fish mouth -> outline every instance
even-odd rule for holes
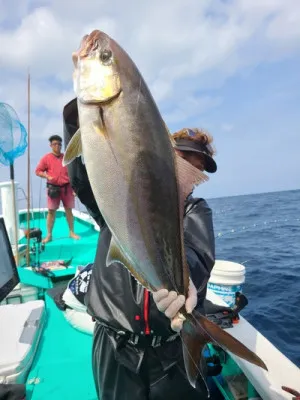
[[[122,89],[121,89],[115,94],[105,99],[89,99],[85,100],[84,98],[79,98],[80,103],[84,104],[85,105],[95,105],[104,106],[108,105],[118,98],[121,94],[122,93]]]
[[[81,41],[80,47],[78,51],[81,57],[86,57],[90,52],[95,50],[96,49],[101,45],[100,41],[107,41],[108,39],[107,35],[103,32],[99,30],[95,30],[88,34],[84,35]]]

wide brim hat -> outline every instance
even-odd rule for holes
[[[205,163],[204,170],[210,173],[215,173],[217,170],[217,165],[215,161],[210,154],[209,147],[209,145],[187,139],[181,138],[177,139],[175,139],[175,141],[174,148],[181,151],[186,151],[200,153],[204,156]]]

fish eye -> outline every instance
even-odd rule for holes
[[[103,63],[107,63],[111,60],[112,56],[112,51],[107,49],[105,50],[103,50],[100,55],[100,59]]]

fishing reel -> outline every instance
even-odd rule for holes
[[[35,239],[32,244],[30,248],[30,253],[35,256],[35,263],[38,267],[40,263],[40,259],[39,255],[45,250],[45,245],[42,241],[42,232],[40,229],[36,228],[32,228],[28,231],[27,229],[24,233],[26,238],[28,239]]]
[[[235,303],[232,307],[220,306],[211,303],[206,300],[206,317],[213,322],[218,325],[223,329],[232,328],[233,324],[237,324],[240,319],[239,315],[240,311],[246,307],[248,303],[248,299],[244,294],[240,292],[235,292]]]

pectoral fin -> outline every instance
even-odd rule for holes
[[[128,269],[131,274],[140,284],[146,288],[146,289],[151,290],[148,283],[146,281],[141,275],[140,273],[136,271],[132,264],[124,254],[120,248],[119,247],[114,238],[112,237],[109,249],[106,260],[106,265],[108,268],[111,264],[116,263],[116,262],[121,264]]]
[[[63,160],[63,166],[65,166],[72,162],[75,158],[81,156],[82,154],[82,146],[80,129],[79,128],[70,141],[65,152]]]

